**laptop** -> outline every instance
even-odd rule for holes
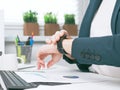
[[[22,90],[32,88],[36,88],[40,85],[46,85],[50,86],[61,85],[72,84],[72,83],[58,82],[33,82],[29,83],[27,82],[18,75],[13,71],[0,71],[0,79],[1,85],[3,89],[4,90]]]

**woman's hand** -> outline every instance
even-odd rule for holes
[[[48,56],[51,55],[51,59],[47,64],[47,68],[51,67],[53,65],[61,59],[62,55],[62,54],[59,53],[57,49],[57,46],[53,44],[48,44],[43,46],[42,46],[39,51],[37,55],[37,61],[38,59],[37,66],[38,64],[38,69],[43,68],[45,68],[45,63],[44,59]]]
[[[65,33],[67,35],[67,39],[71,39],[71,37],[66,30],[60,30],[62,31],[57,31],[50,39],[46,40],[46,43],[49,44],[56,44],[57,42],[58,40],[59,42],[60,37],[62,37]]]
[[[66,34],[68,39],[72,39],[71,38],[68,33],[67,31],[63,30],[59,31],[58,31],[52,36],[53,37],[46,41],[47,44],[41,47],[38,53],[37,57],[38,63],[37,61],[38,69],[43,68],[45,68],[45,63],[44,59],[48,56],[51,55],[51,59],[47,64],[47,68],[51,67],[53,65],[61,59],[62,55],[63,54],[59,53],[59,51],[57,49],[57,44],[56,46],[57,42],[58,40],[59,42],[60,37],[61,37],[65,34]],[[70,45],[70,49],[71,47],[71,43],[67,45]],[[72,56],[68,55],[66,55],[70,57]]]

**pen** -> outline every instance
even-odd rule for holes
[[[15,43],[17,46],[19,41],[17,36],[15,39]]]
[[[32,37],[28,37],[28,41],[27,39],[26,44],[27,45],[33,46],[34,41]]]
[[[31,38],[29,36],[26,42],[26,45],[30,45],[29,39]]]
[[[20,39],[18,35],[17,36],[15,40],[15,44],[18,45],[20,43]]]
[[[20,39],[18,35],[17,36],[18,42],[20,42]]]
[[[33,31],[32,34],[32,40],[34,36],[34,35]]]
[[[29,41],[31,46],[33,46],[34,41],[32,37],[30,37],[30,41]]]

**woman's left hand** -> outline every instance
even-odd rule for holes
[[[40,49],[37,55],[37,61],[38,59],[37,66],[38,64],[38,69],[43,68],[45,68],[45,63],[44,59],[48,56],[51,55],[51,59],[47,64],[47,68],[51,67],[53,65],[61,59],[62,55],[63,54],[59,53],[59,51],[57,49],[57,45],[51,44],[45,44],[47,45],[43,45]]]

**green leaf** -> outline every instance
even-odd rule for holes
[[[23,14],[23,18],[24,22],[28,22],[37,23],[37,14],[38,16],[37,12],[34,12],[30,10],[28,11]]]
[[[52,23],[53,24],[57,24],[57,19],[55,14],[52,14],[52,12],[47,12],[44,16],[44,22],[47,24]]]
[[[65,14],[64,17],[65,21],[65,24],[75,24],[75,15],[73,14]]]

